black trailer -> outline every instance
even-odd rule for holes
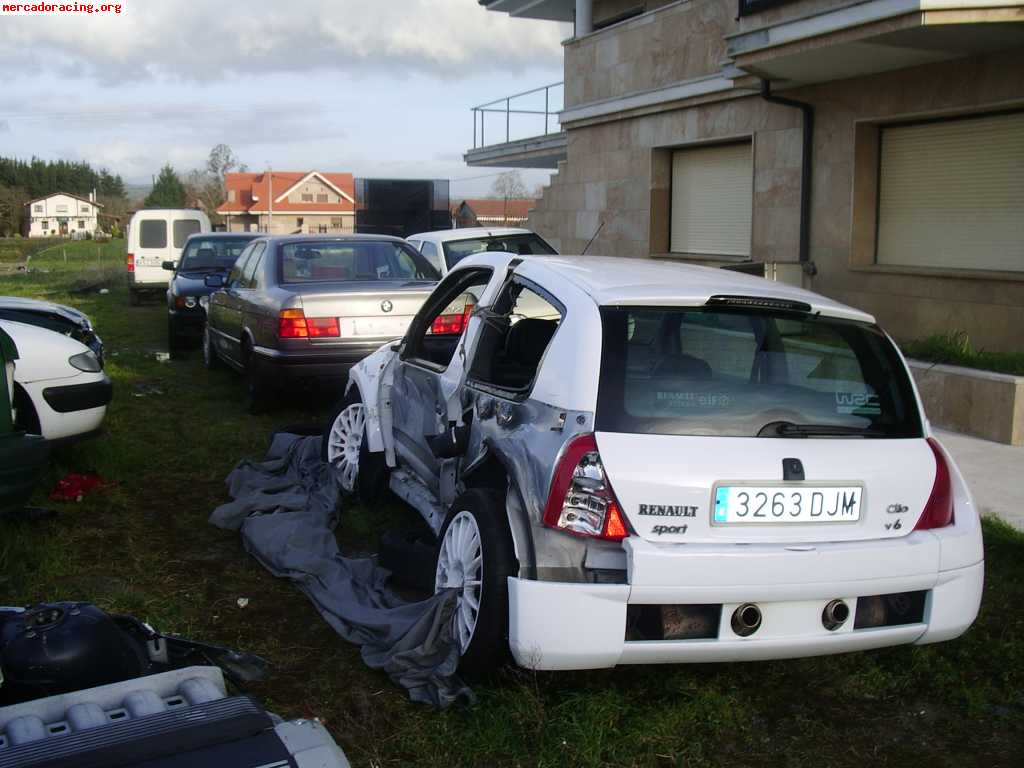
[[[417,233],[451,228],[451,218],[448,180],[384,179],[370,179],[356,178],[355,182],[356,200],[355,229],[357,233],[380,234],[404,237]]]

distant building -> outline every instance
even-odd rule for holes
[[[350,173],[304,172],[275,172],[269,173],[228,173],[225,182],[227,199],[216,211],[223,216],[225,230],[233,232],[267,232],[273,234],[325,234],[354,232],[355,204],[354,179]]]
[[[456,228],[484,226],[524,226],[529,214],[535,203],[534,199],[465,199],[453,208],[453,224]]]
[[[98,228],[98,219],[99,211],[103,206],[95,201],[95,193],[90,193],[88,198],[61,192],[29,201],[26,205],[28,216],[27,237],[70,237],[81,238],[94,235]]]

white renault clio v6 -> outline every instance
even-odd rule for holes
[[[352,369],[348,391],[325,430],[324,453],[345,489],[369,500],[389,489],[417,509],[438,536],[436,587],[460,590],[454,625],[466,668],[493,666],[510,650],[518,664],[539,669],[599,668],[622,664],[775,659],[950,640],[965,632],[977,615],[984,581],[980,517],[957,465],[932,434],[908,368],[895,345],[868,314],[803,290],[730,272],[657,262],[606,258],[527,257],[489,253],[466,258],[440,283],[399,344],[385,346]]]

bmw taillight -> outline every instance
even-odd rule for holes
[[[135,273],[135,257],[133,253],[127,253],[127,269],[128,273]]]
[[[340,337],[340,329],[337,317],[327,317],[307,318],[302,309],[286,309],[280,311],[278,323],[278,338],[309,338]]]
[[[574,438],[567,446],[555,470],[544,515],[544,523],[549,527],[577,535],[619,541],[629,534],[621,509],[608,480],[597,447],[595,435],[587,433]]]
[[[461,334],[467,325],[473,309],[475,305],[467,304],[462,312],[450,314],[443,314],[436,317],[431,326],[429,333],[437,335],[440,334]]]
[[[927,442],[934,455],[936,463],[936,472],[931,493],[920,518],[915,526],[914,530],[924,530],[940,528],[951,525],[954,520],[953,495],[951,476],[948,463],[942,450],[937,441],[932,438],[928,438]]]

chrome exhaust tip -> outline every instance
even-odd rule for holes
[[[746,603],[739,606],[733,613],[731,621],[731,626],[734,633],[741,637],[747,637],[753,634],[760,628],[762,621],[762,614],[760,609],[756,604],[750,603]]]
[[[834,599],[827,604],[822,613],[822,624],[826,630],[833,631],[842,626],[850,618],[850,610],[848,605],[841,599]]]

